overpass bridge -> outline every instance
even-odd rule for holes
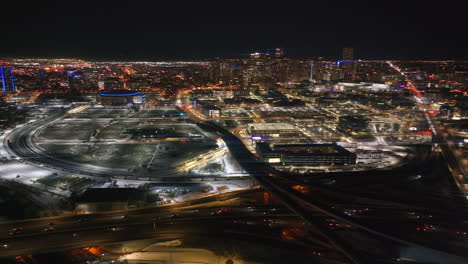
[[[329,232],[314,221],[309,216],[311,208],[342,222],[353,226],[368,233],[401,245],[418,248],[422,248],[435,254],[442,255],[449,259],[457,259],[461,263],[468,260],[468,255],[464,254],[459,251],[440,243],[433,243],[430,245],[422,241],[411,241],[396,234],[387,234],[355,219],[349,216],[334,210],[321,201],[317,200],[312,201],[299,192],[281,182],[282,174],[261,161],[248,150],[239,138],[223,128],[213,123],[204,122],[200,125],[217,132],[221,136],[234,157],[238,160],[239,164],[267,190],[282,201],[286,206],[296,213],[307,223],[317,229],[321,229],[321,235],[326,239],[346,256],[354,263],[366,263],[364,259],[358,254],[344,241],[331,232]]]

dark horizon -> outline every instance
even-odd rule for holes
[[[468,59],[467,20],[463,12],[467,6],[463,1],[445,1],[436,6],[418,1],[397,1],[379,4],[372,2],[320,3],[293,1],[275,3],[270,1],[235,2],[222,5],[215,1],[179,2],[175,3],[138,0],[130,2],[116,0],[93,2],[24,1],[20,3],[8,2],[3,4],[5,26],[4,41],[0,42],[0,57],[45,57],[54,58],[68,57],[98,60],[106,59],[121,60],[137,60],[229,58],[246,57],[248,53],[282,46],[288,55],[295,58],[323,57],[333,59],[340,59],[342,47],[354,47],[356,59],[372,60],[376,59],[411,60],[459,60]]]

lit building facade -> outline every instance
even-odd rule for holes
[[[342,147],[335,144],[269,144],[265,142],[261,142],[256,144],[256,153],[266,162],[271,163],[275,163],[279,165],[292,165],[309,166],[332,165],[350,165],[356,163],[356,154],[349,151]]]
[[[145,104],[146,100],[145,96],[138,92],[130,90],[118,89],[120,90],[105,90],[99,91],[98,96],[98,103],[103,105],[112,106],[123,106],[136,105],[140,105]]]
[[[2,93],[6,94],[7,93],[14,93],[16,92],[15,79],[14,73],[12,67],[8,67],[0,66],[0,78]]]

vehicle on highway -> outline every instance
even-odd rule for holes
[[[123,227],[117,227],[113,226],[106,229],[107,230],[113,232],[120,231],[124,229]]]
[[[171,217],[172,219],[180,217],[182,215],[179,213],[175,213],[171,215]]]
[[[55,230],[55,227],[50,226],[44,229],[45,232],[50,232]]]
[[[423,224],[425,225],[416,228],[416,231],[423,232],[435,231],[437,229],[431,224]]]
[[[13,228],[10,233],[10,235],[18,235],[23,233],[23,228],[19,227],[17,228]]]

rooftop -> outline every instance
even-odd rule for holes
[[[264,142],[260,142],[262,143],[258,143],[258,147],[265,153],[270,152],[283,153],[293,155],[305,155],[309,156],[320,155],[327,155],[340,156],[353,154],[351,152],[344,148],[334,143],[330,144],[271,144]]]
[[[99,95],[102,96],[138,96],[142,95],[138,92],[132,90],[120,89],[117,89],[113,90],[104,90],[99,92]]]
[[[286,123],[250,123],[248,125],[250,129],[259,130],[295,130],[295,128],[293,125]]]
[[[145,191],[137,189],[131,188],[89,188],[79,197],[78,202],[84,203],[89,202],[123,202],[130,201],[143,200],[144,195]]]

